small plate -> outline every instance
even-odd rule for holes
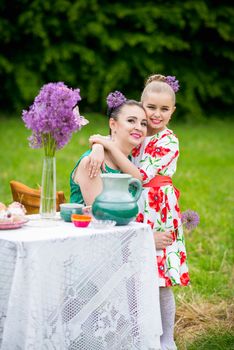
[[[4,230],[13,229],[21,228],[27,221],[28,223],[28,220],[23,220],[25,221],[13,222],[1,222],[0,225],[0,230]]]
[[[106,228],[110,228],[115,226],[116,225],[116,221],[108,220],[97,220],[93,219],[91,222],[89,227],[92,228],[99,229]]]

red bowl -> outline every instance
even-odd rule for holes
[[[76,228],[77,227],[83,227],[83,228],[88,226],[89,225],[91,221],[87,221],[81,220],[83,221],[73,220],[73,222]]]

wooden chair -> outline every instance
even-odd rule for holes
[[[39,213],[40,203],[40,190],[38,189],[34,189],[27,186],[20,182],[12,180],[10,184],[13,200],[22,203],[27,211],[27,214],[34,214]],[[57,192],[56,193],[56,210],[60,212],[60,208],[59,205],[66,202],[65,196],[63,191],[59,191]]]

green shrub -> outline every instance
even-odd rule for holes
[[[233,32],[234,10],[226,1],[191,0],[175,1],[150,0],[129,2],[123,1],[89,0],[52,0],[23,0],[13,3],[6,0],[2,0],[0,10],[0,38],[1,42],[0,67],[0,78],[2,82],[2,90],[0,101],[3,108],[18,111],[30,104],[42,85],[50,81],[63,81],[70,86],[80,87],[83,98],[83,104],[86,109],[97,111],[105,108],[105,98],[108,92],[115,89],[121,90],[129,97],[139,99],[145,78],[149,75],[156,72],[168,75],[176,75],[181,83],[181,91],[178,95],[179,114],[181,118],[188,118],[192,113],[196,120],[211,115],[222,113],[230,116],[234,92],[233,81]]]

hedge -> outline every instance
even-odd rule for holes
[[[146,77],[154,72],[168,75],[176,75],[180,82],[181,89],[177,97],[180,118],[196,119],[217,115],[231,116],[234,92],[233,76],[234,72],[233,66],[234,54],[233,46],[234,10],[228,1],[210,0],[158,1],[137,0],[133,1],[79,0],[72,1],[64,0],[24,0],[18,1],[2,0],[0,7],[0,38],[1,42],[0,65],[1,92],[0,101],[2,110],[15,111],[19,113],[22,108],[27,108],[43,84],[52,81],[64,81],[68,86],[81,88],[82,110],[103,111],[105,107],[105,97],[111,90],[119,89],[129,97],[139,99]]]

